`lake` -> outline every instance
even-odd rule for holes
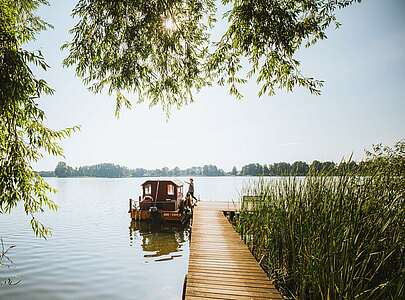
[[[140,192],[140,184],[148,178],[131,178],[115,179],[93,178],[49,178],[47,179],[59,192],[52,197],[59,205],[58,212],[47,212],[38,216],[41,221],[52,228],[54,234],[47,240],[35,237],[29,224],[29,219],[24,213],[21,206],[14,209],[11,215],[0,215],[0,235],[6,248],[11,245],[15,245],[7,254],[14,263],[0,267],[0,299],[141,299],[181,299],[184,276],[187,272],[189,246],[188,241],[189,229],[176,226],[153,227],[147,224],[132,224],[128,214],[128,198],[137,199]],[[228,201],[237,200],[242,186],[255,179],[248,177],[194,177],[196,195],[203,201]],[[15,285],[3,284],[9,277]]]

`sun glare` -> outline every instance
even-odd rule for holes
[[[167,18],[169,19],[165,19],[164,22],[164,26],[167,30],[171,30],[171,31],[175,29],[175,24],[171,18]]]

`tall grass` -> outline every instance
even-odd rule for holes
[[[262,266],[276,282],[279,288],[288,298],[299,299],[405,299],[405,190],[404,167],[405,158],[404,153],[394,154],[395,159],[390,158],[386,150],[373,155],[369,153],[368,176],[360,176],[352,171],[343,169],[341,176],[333,177],[323,173],[314,173],[304,178],[289,177],[271,181],[262,180],[246,189],[245,194],[258,196],[252,205],[246,205],[242,209],[236,226],[245,241]]]

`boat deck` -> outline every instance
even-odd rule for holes
[[[185,292],[185,300],[212,299],[282,299],[280,294],[261,268],[247,247],[225,217],[222,211],[235,211],[235,207],[225,202],[199,202],[198,206],[194,208],[190,249],[190,254]]]

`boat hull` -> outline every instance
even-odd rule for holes
[[[151,212],[147,210],[139,210],[133,209],[129,212],[132,220],[139,221],[152,221],[159,220],[165,222],[174,222],[183,223],[187,222],[190,218],[191,216],[191,212],[168,211],[160,210],[159,210],[155,212]]]

